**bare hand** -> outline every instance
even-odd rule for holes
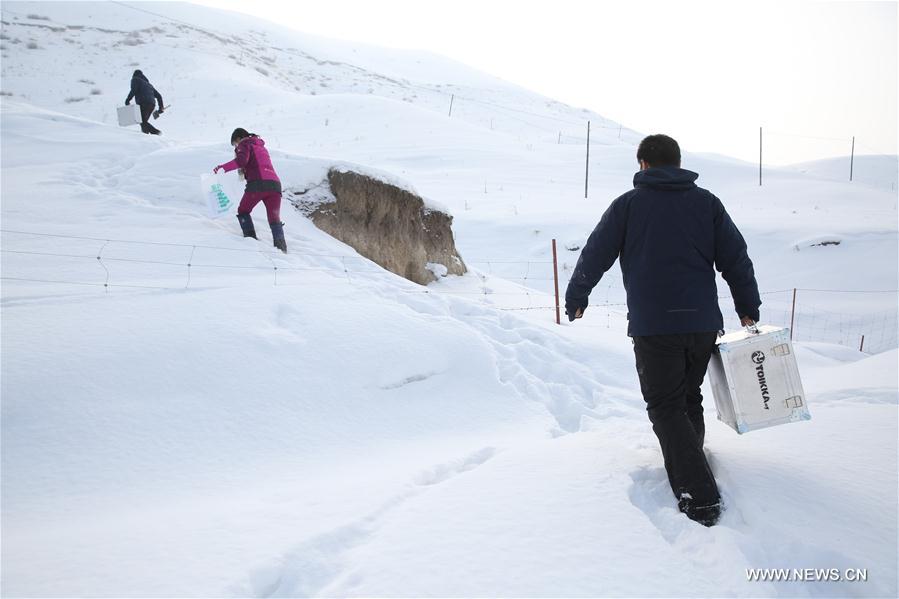
[[[756,324],[756,322],[751,318],[747,316],[743,316],[742,318],[741,316],[741,325],[745,327],[746,326],[751,326]]]

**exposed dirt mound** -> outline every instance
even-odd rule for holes
[[[452,229],[452,216],[427,206],[422,199],[413,193],[371,177],[354,172],[331,169],[328,174],[328,183],[334,200],[318,203],[309,210],[308,214],[317,227],[354,248],[358,252],[388,270],[416,283],[426,284],[437,279],[436,273],[461,275],[467,271],[455,247]]]

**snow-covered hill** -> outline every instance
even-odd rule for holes
[[[847,181],[851,175],[853,181],[895,193],[899,188],[897,184],[897,157],[885,155],[861,155],[850,161],[845,157],[828,159],[793,165],[790,168],[804,175],[841,182]]]
[[[685,165],[723,200],[746,236],[764,294],[763,320],[789,326],[793,288],[798,289],[794,329],[813,421],[738,436],[708,413],[708,451],[729,507],[720,526],[706,530],[676,512],[637,384],[617,271],[604,278],[583,321],[559,327],[553,323],[550,239],[558,239],[563,283],[583,242],[609,202],[630,186],[639,133],[433,55],[371,48],[316,38],[246,17],[178,3],[2,3],[2,594],[6,596],[365,596],[398,595],[640,596],[735,595],[895,596],[897,591],[897,196],[888,188],[888,163],[873,180],[850,184],[815,168],[770,170],[759,188],[756,166],[714,156],[685,155]],[[387,273],[321,232],[284,204],[289,255],[273,253],[267,242],[242,239],[234,219],[206,217],[198,177],[230,156],[229,132],[239,125],[265,137],[286,187],[306,189],[332,164],[351,162],[395,177],[454,212],[458,248],[473,271],[423,288]],[[173,107],[159,122],[162,139],[114,125],[134,68],[143,69]],[[746,568],[867,568],[868,582],[750,582]],[[591,121],[589,198],[583,198],[586,120]]]

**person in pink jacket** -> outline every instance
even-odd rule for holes
[[[241,128],[236,128],[232,134],[231,143],[235,150],[235,160],[214,167],[214,174],[221,170],[228,172],[241,168],[247,182],[245,192],[239,205],[237,215],[244,237],[257,238],[251,215],[252,210],[260,201],[265,205],[268,220],[272,233],[274,246],[286,253],[287,249],[283,229],[283,224],[280,219],[281,191],[281,182],[274,169],[264,142],[260,137]]]

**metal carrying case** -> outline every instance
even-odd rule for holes
[[[719,338],[717,350],[711,357],[708,372],[719,419],[740,433],[811,418],[791,342],[789,329],[767,326],[758,326],[756,334],[748,329],[724,335]]]
[[[140,107],[136,104],[129,104],[131,105],[121,106],[117,108],[118,125],[122,126],[128,126],[142,123],[141,121]]]

